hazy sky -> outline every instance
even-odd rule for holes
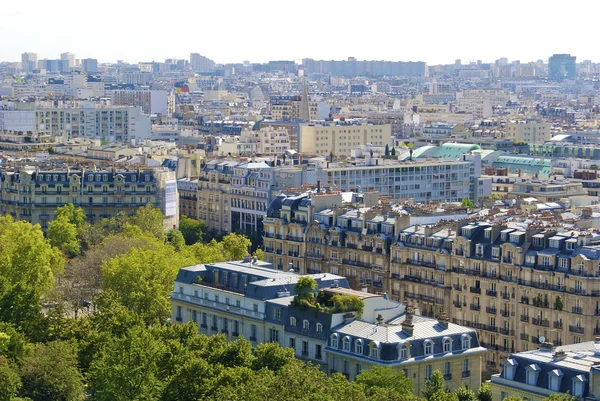
[[[167,58],[189,58],[190,52],[197,52],[220,63],[241,61],[262,62],[270,60],[311,58],[318,59],[345,59],[349,56],[368,60],[425,61],[430,64],[451,63],[459,57],[464,62],[480,59],[487,62],[503,57],[524,62],[547,58],[554,53],[572,53],[579,61],[587,59],[599,62],[596,25],[600,1],[514,0],[494,1],[478,0],[373,0],[367,1],[293,0],[212,0],[176,1],[104,0],[93,2],[78,0],[31,0],[24,2],[2,0],[0,6],[0,61],[19,61],[21,52],[37,52],[39,58],[58,58],[61,52],[74,52],[78,58],[97,58],[102,62],[121,60],[132,62],[143,61],[161,61]]]

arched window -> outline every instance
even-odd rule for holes
[[[444,337],[443,342],[443,352],[446,353],[451,351],[452,347],[452,339],[449,337]]]
[[[321,323],[317,323],[316,326],[316,332],[318,333],[322,333],[323,329],[323,325]]]
[[[380,345],[378,341],[374,341],[370,343],[370,354],[371,358],[375,359],[379,359],[380,351]]]
[[[310,322],[307,320],[303,320],[303,330],[309,330],[310,326]]]
[[[471,337],[467,334],[463,334],[461,337],[462,348],[463,350],[468,349],[471,347]]]
[[[290,326],[292,327],[296,327],[296,318],[294,317],[290,317]]]
[[[432,340],[426,339],[423,344],[424,346],[424,354],[427,355],[432,355],[433,353],[433,346],[434,344]]]
[[[350,347],[351,341],[349,337],[347,336],[346,335],[343,339],[343,350],[346,351],[350,351]]]
[[[331,335],[331,347],[334,348],[338,348],[338,337],[337,333],[335,333]]]
[[[409,358],[410,356],[410,345],[407,343],[401,343],[399,344],[398,345],[398,356],[399,360],[405,360]]]
[[[355,342],[355,353],[358,354],[362,355],[363,353],[363,342],[361,339],[357,339]]]

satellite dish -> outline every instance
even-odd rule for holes
[[[540,343],[544,343],[546,340],[544,336],[540,336],[539,339],[539,341]]]

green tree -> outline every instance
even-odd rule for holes
[[[203,221],[193,219],[186,216],[182,216],[179,222],[179,229],[183,235],[184,238],[187,245],[191,245],[201,241],[203,238],[203,234],[208,231],[208,225]]]
[[[136,214],[127,221],[140,228],[144,232],[150,233],[158,239],[163,240],[165,239],[164,216],[160,210],[149,203],[148,204],[137,209]]]
[[[360,297],[353,295],[347,295],[335,294],[331,299],[335,312],[348,312],[353,311],[357,313],[357,318],[361,318],[364,308],[364,301]]]
[[[523,401],[520,397],[512,395],[507,397],[502,401]]]
[[[492,389],[490,384],[488,383],[483,383],[479,388],[477,392],[477,397],[478,401],[492,401]]]
[[[385,152],[384,154],[387,159],[390,155],[390,151],[389,144],[386,144],[385,148]]]
[[[222,242],[224,250],[229,261],[230,260],[241,260],[247,256],[248,256],[248,251],[252,243],[246,236],[234,233],[230,233],[223,238]]]
[[[182,234],[179,230],[174,229],[170,229],[167,233],[167,241],[178,251],[182,250],[185,246],[185,242],[184,238]]]
[[[187,247],[186,251],[191,257],[195,259],[196,263],[204,264],[209,263],[223,262],[227,260],[224,249],[222,244],[213,239],[210,243],[204,244],[199,242]]]
[[[258,260],[263,261],[265,260],[265,256],[263,250],[259,248],[253,252],[252,256],[257,258]]]
[[[423,395],[428,401],[432,401],[429,399],[437,392],[443,392],[445,385],[445,381],[441,372],[441,371],[436,369],[432,374],[430,378],[426,380],[425,384],[425,388],[423,391]]]
[[[317,283],[315,279],[309,276],[303,276],[298,278],[297,282],[294,287],[294,291],[298,300],[304,300],[311,301],[314,297],[314,293],[317,287]]]
[[[438,390],[431,394],[427,400],[430,401],[458,401],[458,396],[454,393],[447,392],[443,390]]]
[[[356,377],[355,381],[360,384],[364,385],[366,390],[367,395],[372,394],[375,389],[391,389],[399,395],[403,397],[412,396],[414,389],[413,384],[411,379],[406,377],[403,371],[399,371],[392,368],[375,365],[368,370],[363,371]]]
[[[6,358],[0,356],[0,401],[9,401],[14,400],[18,393],[18,392],[22,385],[20,377],[16,370],[14,369]]]
[[[49,223],[47,235],[51,245],[61,250],[66,255],[70,257],[77,256],[80,252],[80,243],[78,237],[77,227],[72,223],[71,223],[66,215],[61,215]]]
[[[555,309],[559,311],[562,311],[564,304],[561,297],[560,296],[556,296],[555,303]]]
[[[468,208],[472,208],[474,204],[473,203],[471,200],[465,197],[465,198],[462,199],[461,204],[464,207]]]
[[[57,341],[35,346],[33,352],[25,358],[21,367],[21,378],[23,386],[21,391],[22,395],[29,397],[34,401],[78,401],[84,399],[84,393],[83,378],[77,367],[77,361],[75,349],[72,345],[66,342]]]
[[[55,214],[56,218],[64,217],[79,230],[85,223],[86,217],[84,212],[82,208],[76,207],[71,203],[60,207],[55,210]]]
[[[102,266],[102,287],[104,291],[113,290],[120,303],[138,313],[145,322],[149,324],[158,320],[165,321],[170,314],[170,305],[168,297],[173,287],[173,282],[180,267],[196,264],[194,260],[177,253],[173,248],[167,245],[162,245],[153,249],[145,249],[134,248],[130,251],[107,261]]]
[[[457,397],[459,401],[477,401],[477,398],[475,394],[472,390],[467,387],[463,383],[459,388],[455,390],[455,394]]]
[[[147,329],[138,326],[133,328],[122,338],[117,337],[112,339],[102,354],[92,363],[89,374],[89,387],[94,401],[147,401],[158,400],[165,384],[161,379],[157,361],[164,357],[165,348],[161,342],[156,340]]]
[[[14,222],[10,216],[0,217],[0,242],[1,246],[0,259],[0,321],[15,323],[16,328],[25,330],[34,321],[41,310],[40,303],[43,296],[48,295],[53,287],[56,275],[60,273],[64,266],[64,259],[59,250],[51,247],[49,243],[44,237],[39,225],[34,226],[24,221]]]
[[[390,154],[392,157],[396,156],[396,152],[395,147],[392,147]]]
[[[580,398],[579,397],[570,395],[569,391],[566,392],[568,393],[553,393],[548,397],[544,398],[543,401],[576,401]]]
[[[258,344],[254,351],[255,358],[251,367],[255,370],[259,370],[264,368],[278,373],[284,366],[294,362],[294,350],[290,348],[283,348],[277,343],[271,342],[273,343],[264,343]]]

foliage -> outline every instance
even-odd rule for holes
[[[473,203],[471,200],[465,197],[465,198],[462,199],[461,204],[464,207],[469,208],[469,209],[473,207],[474,204]]]
[[[445,382],[444,378],[440,370],[435,370],[432,374],[430,378],[426,380],[425,387],[423,391],[423,396],[429,401],[433,401],[430,399],[436,392],[444,392]],[[435,401],[440,401],[439,399]]]
[[[304,300],[311,301],[314,296],[314,292],[317,287],[317,283],[315,279],[309,276],[303,276],[298,278],[298,280],[294,287],[294,291],[296,295],[296,301]]]
[[[33,352],[25,358],[21,367],[21,378],[23,386],[21,392],[23,396],[29,397],[34,401],[78,401],[84,399],[83,377],[77,368],[77,360],[74,347],[69,343],[57,341],[35,346]]]
[[[241,260],[247,256],[248,256],[248,251],[252,244],[246,236],[234,233],[232,233],[225,236],[222,241],[224,251],[228,260]]]
[[[455,395],[457,396],[458,400],[459,401],[477,401],[477,398],[475,394],[472,390],[467,387],[463,383],[459,388],[455,390]]]
[[[362,315],[364,308],[364,303],[362,299],[355,295],[347,295],[335,294],[331,299],[335,312],[345,312],[349,311],[356,312],[359,319]]]
[[[138,208],[135,215],[128,220],[133,225],[137,226],[144,232],[150,233],[159,240],[165,240],[165,231],[163,222],[165,217],[159,209],[154,207],[150,204],[145,205],[145,206]]]
[[[502,401],[523,401],[520,397],[512,395],[507,397]]]
[[[171,244],[175,249],[175,250],[180,251],[185,248],[185,242],[184,238],[182,234],[179,230],[173,229],[172,229],[167,232],[167,242]]]
[[[562,311],[564,304],[560,296],[556,296],[555,303],[555,309],[559,311]]]
[[[390,389],[400,396],[407,397],[413,394],[414,387],[411,379],[406,377],[403,371],[399,371],[389,367],[374,365],[371,369],[362,371],[355,379],[356,383],[364,385],[366,390],[366,394],[368,395],[375,392],[375,389]]]
[[[78,230],[84,226],[86,217],[84,212],[82,208],[76,207],[71,203],[59,207],[55,210],[55,214],[56,218],[66,218],[68,222],[74,225]]]
[[[478,401],[492,401],[492,389],[490,384],[488,383],[483,383],[480,387],[477,392],[477,397]]]
[[[14,399],[22,385],[20,377],[16,370],[11,365],[7,359],[1,356],[0,357],[0,401],[10,401]]]
[[[49,294],[54,285],[56,275],[60,273],[64,266],[64,260],[59,250],[51,247],[49,243],[44,237],[39,225],[34,226],[24,221],[14,222],[10,216],[0,217],[0,244],[2,244],[0,254],[0,321],[15,323],[17,328],[27,326],[35,320],[40,311],[40,303],[43,296]]]
[[[193,219],[186,216],[181,216],[179,223],[179,229],[184,237],[186,245],[191,245],[201,241],[203,238],[203,234],[208,231],[208,225],[203,221]]]
[[[386,144],[384,154],[387,159],[390,155],[390,151],[389,144]]]
[[[77,227],[72,223],[65,214],[59,216],[54,220],[49,223],[47,235],[51,245],[59,249],[68,256],[72,257],[80,253],[80,243],[78,237]]]
[[[293,362],[294,360],[294,350],[290,348],[282,348],[277,343],[272,342],[268,343],[258,344],[254,351],[255,358],[252,367],[256,370],[260,370],[264,368],[274,372],[278,372],[285,366]]]
[[[548,397],[544,398],[543,401],[576,401],[580,398],[579,397],[570,395],[569,391],[566,392],[568,393],[553,393]]]
[[[259,248],[260,249],[256,249],[253,253],[252,256],[257,258],[258,260],[263,261],[265,260],[265,256],[263,250]]]
[[[454,393],[450,393],[443,390],[437,390],[426,399],[429,401],[458,401],[458,396]]]

